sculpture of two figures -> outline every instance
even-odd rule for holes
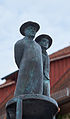
[[[58,105],[55,100],[50,97],[50,80],[49,76],[50,68],[50,62],[49,57],[46,51],[51,45],[52,43],[52,39],[49,35],[43,34],[39,35],[34,41],[34,38],[36,34],[40,27],[39,24],[34,22],[29,21],[25,23],[20,27],[20,33],[24,36],[25,36],[24,38],[16,42],[14,49],[15,61],[19,69],[19,70],[16,87],[14,95],[14,98],[9,101],[6,106],[7,114],[7,119],[22,119],[23,116],[23,119],[44,119],[49,118],[47,119],[52,119],[54,115],[55,115],[58,110]],[[23,111],[22,108],[22,104],[23,106]],[[16,108],[15,106],[16,104]]]
[[[35,41],[33,40],[37,31],[38,31],[40,27],[39,24],[38,24],[34,22],[29,22],[31,21],[24,23],[20,28],[20,30],[21,34],[25,36],[24,38],[18,41],[17,42],[15,45],[15,60],[17,65],[19,69],[19,72],[17,82],[16,88],[14,96],[17,96],[25,94],[43,94],[49,96],[50,96],[50,82],[49,78],[50,64],[49,57],[46,51],[51,45],[52,44],[52,40],[50,36],[44,34],[39,36],[35,39]]]

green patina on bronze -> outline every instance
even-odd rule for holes
[[[29,21],[29,22],[24,23],[20,28],[20,31],[23,36],[24,34],[24,38],[16,42],[14,49],[14,51],[15,61],[19,69],[17,81],[16,87],[14,95],[14,98],[13,98],[7,102],[6,107],[7,115],[7,119],[52,119],[58,111],[58,105],[56,101],[50,97],[50,84],[49,86],[50,81],[49,79],[50,63],[48,55],[46,52],[46,49],[50,47],[52,43],[52,41],[50,37],[48,37],[44,34],[40,36],[37,37],[35,42],[34,39],[36,33],[39,29],[40,27],[38,23]],[[50,40],[49,41],[49,42],[46,41]],[[39,40],[39,44],[38,42]]]

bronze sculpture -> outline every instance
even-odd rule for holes
[[[43,33],[43,37],[38,36],[38,38],[36,38],[36,41],[33,40],[37,31],[39,30],[40,26],[36,22],[32,22],[31,21],[24,23],[20,28],[20,33],[25,36],[24,38],[16,42],[14,50],[15,57],[15,61],[19,69],[18,77],[17,80],[16,89],[14,94],[14,98],[8,101],[6,105],[7,119],[44,119],[49,118],[47,119],[52,119],[58,111],[58,105],[56,101],[50,97],[50,87],[48,82],[47,84],[47,79],[49,83],[49,68],[50,64],[48,56],[46,53],[46,49],[51,46],[52,42],[52,39],[48,36],[44,34]],[[44,92],[43,90],[44,87]]]
[[[49,35],[43,34],[40,35],[34,40],[41,46],[42,50],[43,64],[43,94],[49,96],[50,96],[50,79],[49,75],[50,69],[50,60],[48,55],[46,51],[51,45],[52,43],[52,39]]]
[[[18,41],[17,42],[15,45],[15,51],[14,49],[15,55],[15,59],[16,63],[19,68],[19,72],[17,81],[16,88],[14,96],[17,96],[25,94],[42,94],[43,90],[43,72],[42,59],[42,55],[40,46],[33,40],[37,31],[39,30],[39,25],[37,23],[33,22],[29,22],[31,21],[24,23],[20,28],[20,32],[25,36],[24,38]]]

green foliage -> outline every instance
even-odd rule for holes
[[[60,113],[57,117],[57,119],[62,119],[62,115]]]
[[[57,119],[70,119],[70,113],[63,115],[59,114],[57,117]]]

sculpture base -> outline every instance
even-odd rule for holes
[[[14,114],[14,117],[13,115],[14,119],[16,118],[17,119],[21,118],[19,119],[52,119],[54,115],[58,112],[58,105],[56,101],[50,97],[42,95],[36,94],[25,94],[27,95],[22,95],[18,97],[15,97],[8,101],[6,105],[6,109],[8,113],[10,118],[8,119],[12,119],[12,114]]]

